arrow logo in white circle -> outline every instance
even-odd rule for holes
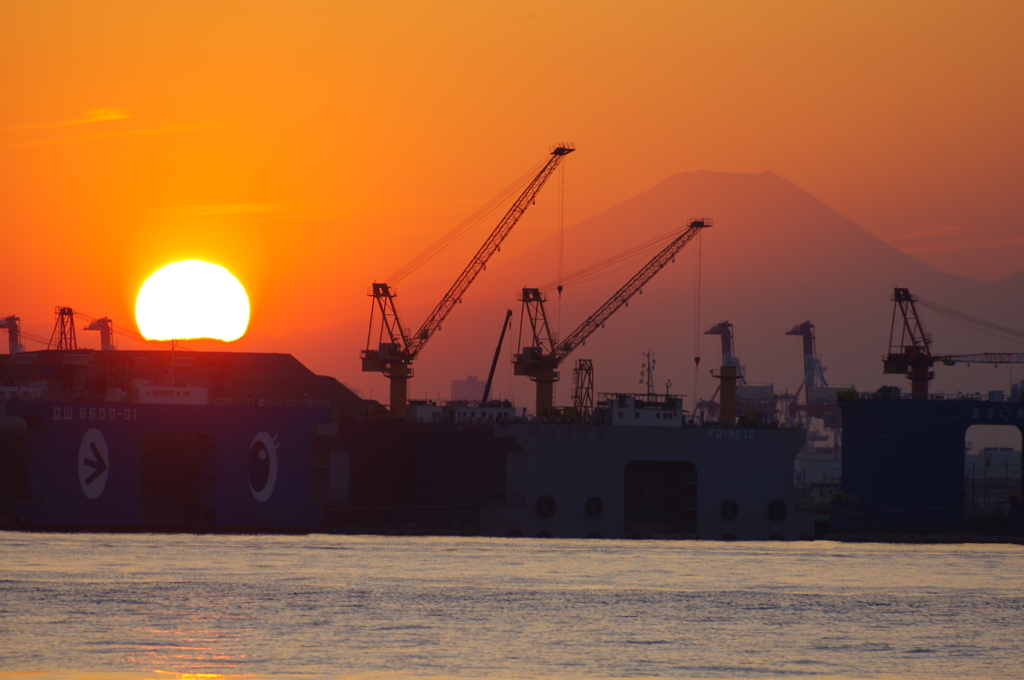
[[[97,428],[91,428],[85,432],[81,441],[78,457],[78,475],[81,488],[86,497],[94,500],[101,495],[105,487],[109,472],[109,454],[107,444],[103,434]]]
[[[250,489],[255,499],[260,502],[265,502],[273,495],[278,469],[278,460],[276,435],[272,437],[266,431],[260,431],[255,437],[250,447],[247,467]]]

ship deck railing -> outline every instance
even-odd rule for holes
[[[238,406],[261,407],[309,407],[326,408],[331,406],[330,400],[320,399],[291,399],[285,398],[279,399],[258,397],[260,398],[248,398],[218,397],[211,400],[215,406]]]
[[[922,399],[910,393],[903,392],[896,394],[881,392],[857,392],[857,399],[873,400],[878,399],[915,401],[919,400],[936,401],[971,401],[986,402],[991,401],[996,402],[1019,403],[1020,400],[1016,400],[1005,394],[1002,399],[990,399],[990,395],[986,393],[974,392],[940,393],[929,393]]]

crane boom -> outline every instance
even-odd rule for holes
[[[593,332],[599,328],[655,275],[666,265],[673,260],[676,254],[704,228],[711,226],[711,219],[694,219],[689,222],[686,229],[657,254],[598,309],[576,329],[557,345],[553,355],[559,363],[587,339]]]
[[[515,375],[526,375],[537,384],[536,399],[536,414],[543,419],[553,406],[553,385],[559,378],[557,369],[561,362],[599,328],[673,258],[688,243],[704,228],[711,226],[711,219],[695,219],[688,222],[687,228],[660,251],[638,272],[596,311],[562,341],[558,342],[548,326],[544,307],[545,297],[538,288],[524,288],[522,292],[523,318],[528,318],[532,332],[531,346],[522,346],[522,351],[513,358]]]
[[[475,279],[485,267],[487,262],[496,251],[558,166],[564,157],[575,150],[572,145],[563,145],[555,148],[551,153],[551,157],[509,209],[502,219],[422,325],[410,340],[407,351],[412,358],[416,357],[426,343],[440,327],[446,317]]]
[[[953,365],[958,362],[971,363],[980,363],[999,364],[1014,363],[1012,364],[1024,363],[1024,353],[981,353],[977,354],[953,355],[943,355],[931,356],[934,361],[940,361],[945,365]]]
[[[387,283],[373,283],[369,295],[374,298],[366,349],[361,351],[362,372],[382,372],[390,380],[390,407],[392,416],[399,418],[405,417],[407,401],[407,380],[413,376],[412,364],[429,339],[440,329],[441,324],[485,266],[542,188],[566,155],[576,150],[572,144],[562,144],[553,148],[548,159],[513,204],[420,328],[410,336],[401,321],[394,299],[396,294]],[[377,346],[373,348],[374,310],[379,312]]]
[[[480,400],[481,405],[486,406],[488,401],[495,371],[506,332],[509,326],[509,321],[512,316],[513,312],[510,308],[506,313],[499,339],[494,355],[482,396]]]

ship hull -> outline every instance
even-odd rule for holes
[[[351,532],[450,533],[493,536],[751,540],[794,540],[813,536],[813,516],[791,511],[793,460],[807,439],[801,429],[609,426],[518,422],[492,425],[387,423],[341,423],[337,439],[328,447],[339,451],[351,468],[351,480],[361,480],[346,496],[346,503],[327,507],[324,522],[331,530]]]
[[[319,513],[310,509],[311,438],[316,424],[330,419],[328,408],[209,406],[28,401],[7,403],[5,413],[26,423],[23,450],[6,452],[7,468],[21,468],[20,485],[5,484],[15,516],[9,519],[26,528],[84,530],[305,530],[321,525]]]
[[[803,430],[762,428],[644,427],[529,423],[487,424],[433,424],[386,421],[332,420],[328,408],[172,405],[26,401],[6,404],[7,421],[21,419],[23,441],[5,448],[5,469],[24,471],[4,483],[6,525],[29,529],[119,531],[330,531],[383,533],[677,539],[795,540],[813,534],[809,516],[792,512],[792,465],[805,439]]]
[[[807,538],[813,531],[809,516],[797,516],[791,509],[793,460],[806,439],[802,430],[754,428],[586,426],[572,425],[514,424],[496,427],[496,436],[510,440],[506,462],[506,497],[500,505],[482,510],[481,529],[485,534],[576,537],[681,538],[758,540]]]
[[[1018,540],[1024,536],[1024,514],[1019,476],[1016,489],[1005,497],[1006,520],[997,532],[983,526],[981,530],[967,526],[965,502],[965,457],[969,429],[975,425],[1010,427],[1024,434],[1024,403],[979,401],[968,399],[876,399],[841,400],[843,424],[842,492],[830,502],[830,537],[840,540],[870,541],[971,541]]]

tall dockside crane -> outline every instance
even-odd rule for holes
[[[816,354],[816,348],[814,326],[810,321],[806,321],[792,328],[786,335],[798,336],[802,337],[803,353],[804,379],[800,388],[808,391],[814,387],[829,385],[824,376],[824,370]]]
[[[953,365],[958,362],[1002,364],[1007,363],[1024,363],[1024,353],[991,353],[952,355],[932,355],[931,350],[932,336],[924,331],[917,310],[917,302],[925,305],[926,301],[920,300],[905,288],[895,288],[892,299],[894,304],[888,354],[883,359],[883,373],[888,374],[904,374],[911,382],[912,398],[917,399],[927,399],[929,384],[935,375],[931,368],[937,361],[947,365]],[[987,322],[933,303],[926,303],[930,308],[976,324],[992,327],[1015,334],[1020,332]]]
[[[723,414],[722,404],[716,401],[723,387],[727,385],[736,392],[732,401],[734,408],[734,415],[753,412],[760,413],[763,418],[773,421],[776,416],[778,397],[774,392],[774,386],[770,384],[752,385],[747,383],[745,375],[746,367],[741,364],[735,349],[733,326],[729,321],[723,321],[706,330],[704,335],[718,335],[721,339],[722,367],[717,377],[722,381],[709,399],[702,403],[707,407],[709,414],[723,422],[734,422],[728,414]]]
[[[361,352],[362,372],[382,372],[390,380],[390,409],[393,417],[402,418],[406,415],[407,399],[407,382],[413,375],[412,363],[432,336],[439,330],[444,320],[461,298],[526,210],[534,201],[538,193],[564,158],[576,149],[570,144],[563,144],[552,149],[549,159],[516,200],[450,288],[418,330],[411,334],[402,322],[395,303],[396,294],[387,283],[373,283],[369,294],[373,299],[367,348]],[[379,311],[377,347],[372,347],[375,316]]]
[[[63,351],[73,351],[78,349],[74,323],[74,313],[72,307],[55,307],[56,322],[47,347],[48,351],[52,349]]]
[[[8,330],[9,341],[8,342],[10,355],[17,354],[25,350],[21,342],[20,317],[12,315],[0,320],[0,329],[5,328]]]
[[[721,339],[722,367],[733,367],[725,370],[723,374],[720,370],[720,375],[731,374],[735,375],[735,386],[741,386],[746,385],[745,374],[745,367],[740,365],[738,357],[735,352],[734,343],[733,325],[728,321],[724,321],[717,324],[703,334],[708,335],[719,335]],[[720,404],[715,401],[722,387],[721,381],[706,404],[713,414],[720,414]]]
[[[734,386],[746,384],[744,371],[735,353],[734,342],[733,325],[728,321],[724,321],[715,325],[703,334],[708,335],[719,335],[721,339],[721,346],[722,360],[721,365],[724,369],[724,374],[721,369],[719,377],[730,373],[735,376]],[[721,404],[716,400],[723,384],[721,381],[710,398],[704,403],[713,417],[717,418],[721,417]]]
[[[808,320],[786,332],[786,335],[802,337],[804,378],[800,386],[788,405],[788,416],[795,418],[804,417],[807,431],[811,432],[811,418],[820,418],[826,427],[834,432],[837,447],[841,437],[842,414],[836,400],[836,393],[841,390],[852,389],[852,386],[830,386],[824,375],[825,368],[821,364],[816,352],[815,325]],[[802,391],[804,396],[804,404],[799,403],[798,398]]]
[[[89,325],[83,328],[83,330],[92,331],[99,331],[101,339],[101,350],[106,352],[117,349],[113,343],[113,325],[112,320],[107,317],[103,317],[92,321]]]
[[[722,365],[735,366],[737,373],[737,381],[740,385],[745,384],[742,368],[735,353],[734,344],[733,325],[728,321],[724,321],[717,324],[703,334],[708,335],[719,335],[721,339]]]
[[[536,415],[541,418],[553,408],[554,383],[559,380],[558,367],[569,354],[586,341],[589,336],[600,327],[656,274],[666,265],[674,259],[675,255],[703,229],[712,226],[711,219],[692,219],[682,233],[667,245],[595,312],[561,342],[549,327],[544,306],[546,298],[538,288],[523,288],[520,298],[523,304],[520,333],[520,345],[522,352],[514,356],[514,374],[527,376],[536,383]],[[530,323],[531,346],[522,345],[524,320]]]

